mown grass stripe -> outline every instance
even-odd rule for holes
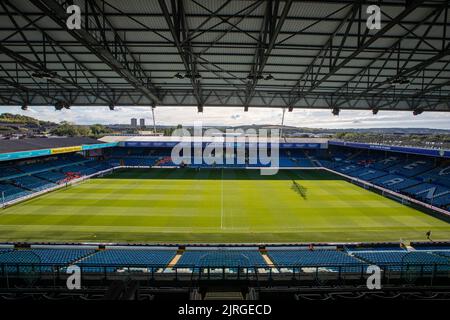
[[[109,176],[90,180],[78,185],[56,191],[3,210],[0,215],[0,241],[97,241],[120,242],[279,242],[320,241],[388,241],[425,239],[425,232],[432,229],[434,239],[450,239],[450,224],[351,184],[328,172],[291,170],[281,171],[275,176],[261,176],[258,170],[223,170],[223,180],[221,170],[203,169],[199,171],[187,169],[145,169],[141,170],[120,170]],[[291,189],[292,179],[306,188],[306,198],[302,197]]]

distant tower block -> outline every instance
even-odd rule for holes
[[[140,126],[141,128],[145,128],[145,120],[146,119],[142,118],[140,120]]]
[[[133,127],[137,127],[137,119],[136,118],[132,118],[131,121],[131,126]]]

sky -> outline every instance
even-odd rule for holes
[[[340,116],[333,116],[330,110],[316,110],[299,109],[285,113],[285,125],[315,128],[341,129],[348,128],[421,128],[450,129],[450,113],[430,112],[415,116],[410,112],[388,111],[380,111],[377,116],[368,111],[341,110]],[[175,125],[180,124],[188,126],[200,121],[204,126],[224,125],[233,126],[255,124],[281,124],[282,110],[271,108],[250,108],[249,112],[244,112],[243,108],[225,107],[205,107],[203,113],[197,113],[197,107],[157,107],[155,111],[156,125]],[[26,115],[42,120],[56,122],[67,121],[79,124],[92,124],[96,123],[107,124],[129,124],[131,118],[144,118],[147,125],[151,125],[153,121],[151,107],[116,107],[114,111],[110,111],[107,107],[73,107],[69,110],[55,111],[53,107],[31,107],[26,111],[22,111],[20,107],[0,106],[0,113],[6,112]]]

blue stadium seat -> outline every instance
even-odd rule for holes
[[[428,183],[423,183],[403,190],[406,194],[410,195],[415,198],[428,203],[438,206],[444,206],[450,203],[450,188],[444,187],[439,185]]]
[[[7,202],[26,196],[30,194],[30,191],[28,191],[8,183],[0,183],[0,200],[6,202]]]
[[[444,186],[446,186],[450,188],[450,165],[446,165],[434,169],[425,173],[426,174],[419,175],[421,179],[426,182],[430,182],[443,185]]]
[[[432,251],[432,253],[443,257],[449,261],[450,264],[450,250],[435,250],[437,251]]]
[[[140,267],[144,268],[157,267],[163,268],[176,256],[176,250],[169,250],[171,249],[164,250],[142,249],[106,249],[106,250],[98,252],[77,263],[85,272],[102,272],[102,267],[107,267],[107,270],[111,272],[120,267]]]
[[[22,177],[15,178],[11,180],[14,184],[18,186],[27,190],[38,191],[39,191],[50,188],[55,186],[57,185],[53,183],[46,180],[43,180],[39,178],[31,176],[20,176]]]
[[[22,164],[15,167],[9,166],[3,167],[2,172],[0,169],[0,201],[9,202],[29,195],[34,193],[54,187],[66,179],[68,172],[77,173],[83,176],[94,174],[112,167],[110,163],[106,161],[89,160],[80,155],[77,154],[73,155],[66,155],[43,161],[42,160],[32,163]]]
[[[385,158],[379,160],[372,165],[373,168],[379,170],[385,170],[399,164],[403,161],[403,157],[395,155],[396,156],[389,156]]]
[[[415,250],[432,251],[450,251],[450,245],[429,244],[421,244],[423,243],[417,244],[411,243],[411,245]]]
[[[403,248],[402,249],[399,245],[391,246],[387,246],[384,245],[380,246],[365,246],[361,247],[353,246],[346,246],[346,248],[345,248],[348,253],[353,254],[354,252],[363,251],[407,251],[407,249]]]
[[[446,270],[450,270],[450,266],[449,261],[442,257],[421,251],[363,251],[361,252],[355,252],[354,255],[367,262],[375,264],[384,269],[394,271],[405,271],[416,270],[427,272],[432,272],[434,269],[434,265],[436,265],[438,271]]]
[[[332,169],[333,167],[334,169],[334,162],[326,160],[320,159],[319,162],[323,167]]]
[[[52,266],[64,266],[72,263],[96,251],[89,249],[80,249],[72,248],[70,249],[27,249],[11,251],[0,255],[0,265],[6,265],[8,272],[26,272],[31,271],[49,272],[53,271]],[[23,265],[40,265],[40,268],[31,268]],[[20,263],[23,266],[19,266]]]
[[[448,206],[450,206],[450,193],[447,193],[447,194],[434,198],[433,199],[433,200],[429,202],[434,206],[440,207],[448,210],[449,209]]]
[[[365,168],[352,172],[351,175],[353,176],[366,181],[370,181],[374,179],[380,178],[387,175],[387,173],[383,171],[376,170],[371,168]]]
[[[340,172],[346,174],[352,175],[352,173],[357,171],[361,170],[361,166],[354,164],[347,164],[340,166],[335,169],[335,170]]]
[[[1,166],[0,169],[0,178],[11,176],[16,174],[20,174],[22,172],[15,167],[11,165],[9,166]]]
[[[380,178],[374,179],[371,182],[377,185],[390,189],[394,191],[400,191],[403,189],[405,189],[415,185],[419,184],[420,182],[414,179],[411,179],[403,177],[399,175],[390,174]]]
[[[126,157],[128,158],[123,158],[123,162],[125,166],[153,166],[155,163],[157,159],[154,157],[142,158],[144,157]]]
[[[219,250],[188,250],[184,252],[175,267],[214,267],[218,268],[223,267],[234,268],[241,267],[245,268],[261,266],[262,267],[268,267],[258,250]]]
[[[12,251],[12,249],[4,248],[0,248],[0,254],[1,254]]]
[[[428,171],[432,169],[433,167],[433,162],[434,161],[423,158],[419,158],[421,159],[417,159],[410,161],[409,161],[405,164],[400,164],[389,168],[389,172],[392,173],[401,175],[407,177],[412,177]]]
[[[268,249],[268,255],[275,265],[282,267],[313,267],[320,266],[331,270],[338,271],[341,266],[341,271],[350,272],[360,272],[366,264],[359,260],[343,252],[332,250],[292,250],[286,249],[280,250]]]
[[[66,177],[63,173],[56,171],[47,171],[39,173],[33,175],[39,178],[52,182],[56,184],[60,182],[66,178]]]

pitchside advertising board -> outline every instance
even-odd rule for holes
[[[83,151],[98,149],[113,147],[117,146],[117,143],[104,143],[100,144],[85,145],[77,146],[73,146],[57,148],[36,150],[29,151],[25,151],[6,153],[0,154],[0,161],[16,160],[37,157],[53,155],[67,153]]]
[[[120,146],[125,147],[141,147],[164,148],[172,148],[179,144],[183,144],[183,142],[154,142],[134,141],[120,143]],[[328,144],[315,143],[279,143],[279,148],[282,149],[326,149]],[[226,143],[226,142],[222,144],[225,147],[233,147],[238,148],[243,146],[243,143]],[[245,143],[245,147],[257,147],[258,143]],[[188,144],[190,143],[192,147],[199,146],[199,143],[191,142],[184,142]],[[203,148],[207,146],[212,142],[204,142],[201,144]],[[267,142],[267,147],[270,148],[271,144]]]
[[[343,146],[355,148],[376,150],[381,151],[397,152],[410,154],[423,155],[429,156],[450,158],[450,150],[434,149],[426,149],[410,147],[395,146],[381,145],[347,142],[337,141],[329,141],[329,145]]]
[[[70,147],[65,147],[50,149],[52,155],[57,154],[66,153],[82,151],[82,146],[74,146]]]

